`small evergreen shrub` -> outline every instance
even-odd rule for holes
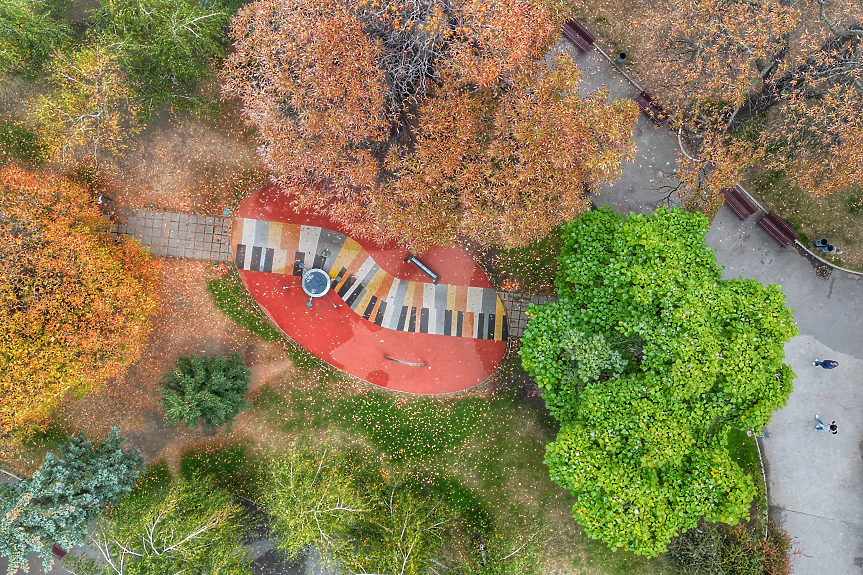
[[[217,356],[210,358],[195,356],[179,358],[171,371],[166,373],[160,383],[161,402],[166,412],[166,423],[172,423],[183,420],[188,428],[194,427],[201,417],[208,426],[214,427],[232,422],[235,416],[252,405],[243,397],[248,391],[250,373],[238,353],[234,352],[227,356]]]

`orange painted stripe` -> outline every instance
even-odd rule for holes
[[[471,312],[463,312],[463,318],[462,337],[473,338],[474,314]],[[466,289],[465,292],[466,295]]]
[[[411,282],[415,284],[414,295],[413,299],[412,306],[417,308],[417,326],[419,323],[419,317],[420,311],[423,307],[424,284],[419,282]]]
[[[280,248],[288,252],[287,257],[286,266],[290,266],[292,268],[297,249],[299,244],[300,226],[291,224],[285,224],[282,229]]]
[[[380,300],[385,300],[389,294],[389,291],[393,283],[395,278],[387,273],[383,280],[376,290],[374,295]],[[376,306],[377,309],[377,303]]]
[[[467,306],[467,286],[454,286],[456,290],[454,307],[453,309],[455,312],[460,311],[465,311]]]

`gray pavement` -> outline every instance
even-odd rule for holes
[[[219,262],[232,260],[230,243],[231,219],[226,217],[146,209],[139,209],[135,216],[130,217],[126,223],[115,225],[111,234],[124,234],[136,238],[142,246],[149,247],[153,256],[172,257]]]
[[[631,213],[649,213],[664,204],[663,198],[668,193],[662,186],[675,185],[678,181],[673,177],[677,166],[678,147],[676,134],[665,127],[656,127],[644,114],[640,114],[633,132],[637,147],[635,161],[624,164],[621,178],[610,184],[601,184],[592,198],[595,206],[609,205],[618,213],[625,215]],[[584,95],[600,88],[608,88],[610,99],[621,98],[634,99],[639,92],[618,70],[615,66],[594,49],[585,54],[580,53],[569,40],[561,39],[554,50],[549,53],[547,61],[562,50],[567,51],[585,74],[579,87],[579,92]],[[676,198],[671,198],[671,204],[677,203]]]
[[[725,278],[743,277],[780,285],[801,334],[786,345],[786,361],[798,375],[787,405],[774,413],[761,444],[766,468],[771,517],[792,535],[794,548],[794,574],[799,575],[851,575],[863,572],[863,407],[863,277],[836,270],[825,280],[816,276],[813,265],[790,246],[783,249],[756,225],[759,213],[742,222],[723,206],[712,223],[706,242],[715,250]],[[838,436],[815,430],[815,414],[828,423],[835,419],[839,428]],[[835,359],[841,364],[835,370],[825,370],[811,365],[814,359]]]

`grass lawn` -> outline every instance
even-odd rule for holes
[[[247,329],[248,331],[266,341],[276,341],[282,337],[281,332],[267,319],[254,302],[243,285],[236,270],[232,269],[229,273],[222,277],[208,280],[206,286],[214,304],[237,324]]]
[[[774,210],[800,233],[799,241],[811,249],[815,249],[812,245],[816,239],[825,238],[843,252],[838,255],[829,255],[819,251],[815,252],[824,259],[843,267],[863,271],[863,190],[851,190],[823,197],[814,198],[799,188],[790,185],[782,172],[753,170],[744,178],[743,186],[769,209]]]
[[[564,244],[558,227],[543,239],[533,242],[524,248],[516,248],[498,251],[491,259],[489,269],[490,273],[498,283],[503,279],[513,279],[518,282],[520,291],[533,294],[538,293],[553,293],[558,264],[557,260]]]
[[[521,373],[509,366],[511,381],[489,396],[445,400],[397,396],[336,381],[299,388],[288,383],[263,388],[255,400],[255,411],[262,428],[273,430],[286,440],[300,436],[346,444],[363,444],[406,476],[409,481],[445,497],[479,525],[489,521],[522,527],[525,532],[543,526],[554,538],[545,548],[544,573],[660,575],[671,572],[664,558],[649,560],[624,552],[612,552],[606,545],[588,540],[571,517],[572,496],[551,481],[543,461],[545,444],[555,436],[557,425],[544,409],[527,405],[517,390]]]

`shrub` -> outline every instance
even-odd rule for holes
[[[160,384],[161,402],[166,411],[166,419],[169,424],[183,419],[187,427],[194,427],[202,416],[206,424],[213,427],[231,422],[236,415],[252,405],[243,397],[248,391],[250,373],[238,353],[234,352],[227,356],[218,356],[207,359],[197,356],[179,358],[174,368],[165,374]]]
[[[772,523],[768,524],[766,537],[760,536],[742,524],[731,526],[720,523],[709,523],[701,521],[698,526],[673,539],[669,545],[669,554],[679,575],[788,575],[791,571],[789,556],[790,539],[787,534]]]

